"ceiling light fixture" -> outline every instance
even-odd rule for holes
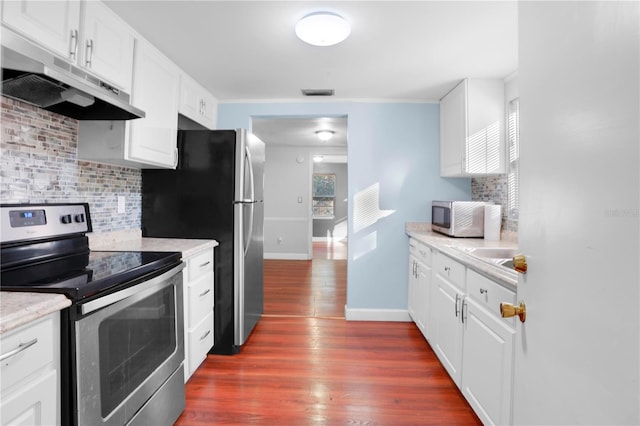
[[[322,162],[324,158],[325,157],[320,155],[317,155],[313,156],[313,161],[316,162]]]
[[[295,25],[295,33],[301,40],[309,44],[317,46],[331,46],[339,43],[343,41],[350,35],[351,29],[349,23],[343,18],[335,13],[327,12],[316,12],[305,16]]]
[[[321,130],[315,132],[318,138],[322,141],[326,141],[330,140],[333,136],[335,132],[330,130]]]

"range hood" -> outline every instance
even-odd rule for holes
[[[68,63],[10,30],[2,26],[1,52],[2,74],[2,95],[20,100],[47,110],[80,120],[127,120],[145,117],[145,112],[129,104],[129,95],[79,68]]]

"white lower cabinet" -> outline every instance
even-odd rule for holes
[[[503,302],[514,303],[515,294],[471,270],[468,273],[468,295],[465,299],[463,308],[464,328],[464,344],[462,358],[462,384],[461,389],[463,394],[484,424],[511,424],[512,385],[515,334],[514,319],[502,319],[499,312],[499,302],[491,303],[490,299],[494,298]]]
[[[214,304],[214,249],[210,248],[195,254],[185,259],[186,267],[183,273],[184,287],[184,323],[185,331],[184,335],[185,343],[185,383],[205,359],[209,350],[214,346],[214,318],[213,314]]]
[[[430,320],[430,344],[439,359],[456,384],[460,387],[461,379],[463,336],[463,330],[461,318],[462,306],[464,295],[464,288],[465,266],[438,252],[434,258],[432,293],[432,306]]]
[[[431,249],[413,239],[410,243],[409,280],[409,287],[408,304],[409,314],[424,336],[425,338],[429,339],[429,317],[431,293]]]
[[[500,302],[516,304],[515,292],[480,274],[437,250],[425,246],[411,239],[409,262],[409,314],[424,334],[441,363],[484,424],[508,425],[512,423],[512,386],[516,319],[500,317]],[[422,246],[428,249],[431,278],[428,284],[429,297],[422,295],[420,268],[424,267],[417,249]],[[421,309],[427,314],[421,319]],[[421,320],[427,326],[425,332]]]
[[[0,371],[1,394],[0,411],[0,425],[60,425],[61,420],[60,401],[60,324],[59,313],[57,312],[2,335],[0,341],[2,356]]]

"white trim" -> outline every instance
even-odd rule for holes
[[[330,96],[330,97],[313,97],[273,99],[226,99],[224,100],[218,99],[218,104],[261,104],[284,103],[410,103],[433,104],[438,104],[440,100],[422,99],[399,99],[377,98],[338,98]]]
[[[311,260],[311,258],[308,254],[302,253],[264,253],[263,257],[264,259],[283,260]]]
[[[264,217],[264,221],[278,221],[297,222],[305,222],[309,220],[307,217]]]
[[[410,316],[407,309],[349,309],[345,304],[345,318],[349,321],[373,321],[396,322],[413,322]]]

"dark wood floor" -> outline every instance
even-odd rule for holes
[[[346,298],[346,260],[333,258],[346,257],[346,245],[329,247],[314,243],[314,261],[265,260],[265,313],[239,354],[234,356],[210,355],[186,384],[186,408],[176,425],[401,425],[422,424],[475,425],[480,423],[416,327],[410,323],[350,322],[344,321],[344,306]]]

